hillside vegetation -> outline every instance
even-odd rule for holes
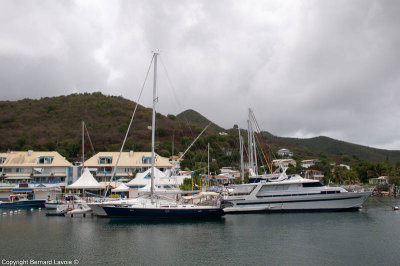
[[[208,127],[214,131],[224,131],[226,130],[217,125],[206,118],[199,113],[191,109],[189,109],[184,111],[176,116],[177,118],[178,119],[184,122],[188,122],[195,125],[202,127],[204,127],[211,123],[210,127]]]
[[[4,152],[8,150],[57,150],[68,159],[72,161],[79,159],[81,150],[81,120],[85,121],[96,151],[115,151],[119,150],[131,116],[135,103],[122,97],[112,96],[106,96],[100,93],[71,94],[73,95],[37,99],[25,99],[17,101],[0,101],[0,150]],[[387,160],[394,162],[400,161],[400,151],[392,151],[367,147],[336,140],[326,137],[318,137],[306,139],[286,138],[275,136],[267,132],[262,133],[272,153],[273,158],[278,149],[287,148],[293,151],[296,159],[307,159],[318,158],[339,163],[353,164],[362,160],[375,163]],[[167,115],[157,114],[156,147],[157,152],[164,156],[170,156],[174,145],[174,154],[184,150],[198,134],[210,121],[194,110],[187,110],[177,115]],[[213,168],[225,166],[237,166],[239,159],[237,139],[237,129],[230,129],[226,130],[212,122],[211,126],[203,135],[187,155],[184,165],[190,168],[196,167],[195,163],[203,163],[207,161],[206,154],[206,145],[210,142],[212,159],[215,159]],[[151,109],[139,106],[124,150],[150,151],[151,132],[148,128],[151,123]],[[88,141],[86,141],[86,157],[90,156],[92,152]],[[229,136],[219,136],[220,131],[227,131]],[[247,134],[244,129],[241,134]]]
[[[111,96],[106,96],[100,93],[85,93],[41,99],[37,100],[27,99],[16,101],[0,101],[0,150],[4,152],[8,150],[56,150],[70,160],[75,160],[80,156],[82,127],[81,120],[85,121],[96,152],[101,151],[115,151],[119,150],[133,111],[135,103],[121,97]],[[180,138],[187,136],[191,136],[200,129],[195,126],[184,125],[161,114],[157,114],[157,124],[156,139],[158,143],[157,147],[158,151],[165,150],[164,155],[169,155],[172,149],[171,139],[174,134],[177,141],[176,148],[181,149]],[[148,151],[150,148],[151,132],[148,128],[151,124],[151,109],[139,106],[124,150]],[[86,150],[91,156],[90,141],[86,141]]]

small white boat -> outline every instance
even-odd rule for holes
[[[46,200],[44,204],[47,209],[56,209],[61,205],[71,205],[74,203],[82,203],[86,202],[77,195],[73,194],[62,194],[61,197],[59,197],[55,199],[50,200]]]
[[[84,214],[91,213],[92,211],[92,209],[86,204],[79,204],[77,207],[70,210],[66,212],[66,215],[70,215],[72,216],[78,214]]]

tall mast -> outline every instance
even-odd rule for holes
[[[208,170],[207,174],[209,177],[210,173],[210,159],[209,161],[210,153],[210,143],[208,143]]]
[[[174,133],[173,131],[172,142],[172,147],[171,156],[174,156]],[[172,158],[173,160],[173,157]]]
[[[84,121],[82,121],[82,173],[84,169],[84,158],[85,160],[84,155]]]
[[[158,53],[154,52],[154,69],[153,90],[153,96],[152,117],[152,139],[151,154],[152,152],[151,161],[151,200],[153,203],[154,199],[154,190],[155,168],[154,170],[155,164],[155,150],[154,152],[155,146],[155,120],[156,112],[155,107],[157,99],[156,93],[157,85],[157,59]]]
[[[256,143],[255,139],[255,135],[254,131],[252,131],[253,147],[254,151],[253,152],[254,160],[255,170],[255,174],[258,175],[258,169],[257,156]]]
[[[252,156],[253,151],[252,147],[251,128],[251,124],[250,120],[247,120],[248,126],[248,157],[249,169],[253,169],[253,154]]]
[[[242,184],[244,184],[244,168],[243,151],[243,139],[240,133],[240,128],[238,128],[239,138],[240,151],[241,167],[241,176]]]

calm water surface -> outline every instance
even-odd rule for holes
[[[400,201],[393,199],[379,199],[369,198],[364,209],[357,212],[322,213],[262,214],[227,215],[219,220],[204,222],[155,222],[151,223],[111,221],[107,218],[87,217],[46,217],[44,211],[24,211],[18,215],[0,216],[0,260],[79,260],[79,265],[239,265],[400,265],[400,211],[392,211],[390,206],[400,205]]]

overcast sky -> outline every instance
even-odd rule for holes
[[[1,0],[0,8],[0,100],[8,100],[63,95],[78,92],[100,91],[109,95],[120,95],[133,101],[137,98],[152,56],[151,50],[159,49],[161,53],[159,68],[159,112],[176,114],[186,109],[194,109],[221,126],[229,128],[236,124],[244,127],[249,106],[253,109],[261,128],[279,136],[308,137],[323,135],[359,144],[389,149],[400,149],[400,1],[340,1],[336,0],[326,1],[222,1],[218,0],[202,1],[130,1],[27,1]],[[151,79],[140,104],[151,106]]]

